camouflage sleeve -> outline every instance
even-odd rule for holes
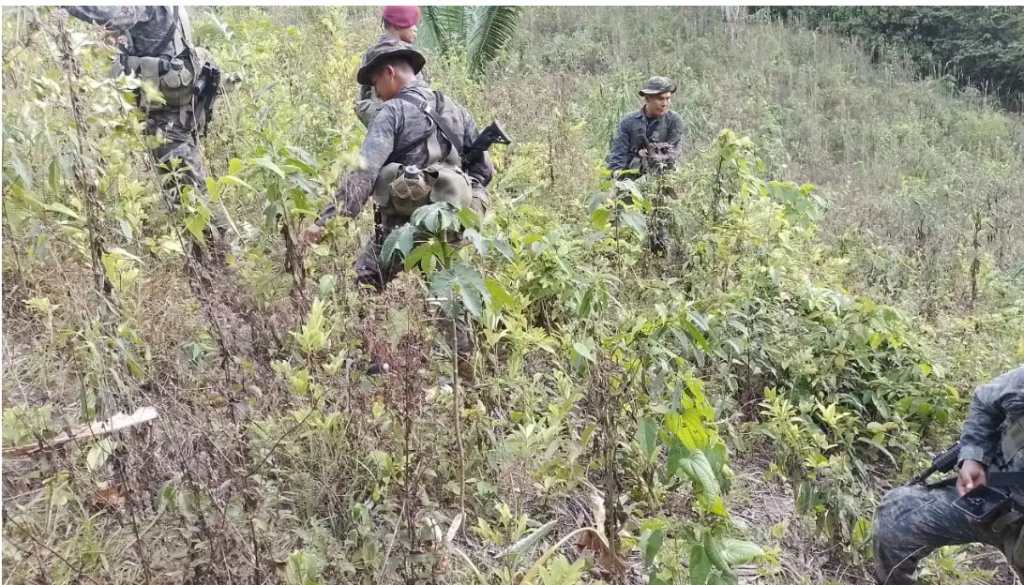
[[[1007,373],[980,387],[975,391],[961,435],[961,444],[959,462],[974,460],[989,466],[998,453],[1001,427],[1009,412],[1018,415],[1024,414],[1024,368],[1020,368]]]
[[[373,186],[378,174],[393,151],[397,129],[396,107],[386,104],[373,119],[360,149],[360,168],[345,175],[340,182],[334,196],[334,202],[321,212],[316,224],[324,225],[339,212],[349,217],[357,217],[372,194]]]
[[[125,31],[140,23],[148,20],[151,16],[149,9],[145,6],[65,6],[65,10],[74,17],[92,24],[102,25],[113,30]]]
[[[672,146],[673,160],[678,160],[681,154],[684,141],[686,137],[686,124],[678,114],[672,112],[674,122],[672,126],[668,141]]]
[[[624,118],[620,123],[615,136],[612,141],[609,153],[606,159],[606,165],[611,170],[621,170],[628,167],[631,156],[629,149],[629,137],[628,118]]]
[[[467,170],[467,174],[481,185],[486,187],[491,181],[494,174],[494,168],[488,152],[484,151],[483,156],[477,161],[471,164]],[[463,110],[463,125],[464,131],[462,139],[463,148],[467,148],[478,138],[479,134],[474,120],[468,111]]]

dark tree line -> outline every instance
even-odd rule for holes
[[[998,96],[1005,106],[1016,111],[1024,111],[1024,9],[1017,7],[851,7],[780,7],[771,9],[773,14],[812,28],[828,27],[835,31],[859,38],[865,42],[873,57],[877,59],[885,46],[894,44],[907,50],[924,75],[949,75],[962,86],[971,86]]]

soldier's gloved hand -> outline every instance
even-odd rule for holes
[[[987,482],[986,468],[983,464],[977,461],[967,459],[962,463],[957,480],[957,490],[959,495],[963,496],[967,493],[978,487],[985,486]]]

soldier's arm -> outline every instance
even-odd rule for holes
[[[612,141],[609,153],[606,159],[606,164],[609,169],[613,171],[627,168],[631,155],[629,148],[628,118],[622,120],[619,125],[615,136]]]
[[[970,459],[989,466],[999,450],[1000,426],[1004,421],[1008,411],[1019,411],[1024,409],[1024,367],[1006,374],[980,387],[975,391],[961,435],[960,463]]]
[[[112,30],[125,31],[140,23],[148,20],[152,16],[146,6],[64,6],[65,10],[74,17],[92,24],[101,25]]]
[[[491,182],[494,172],[494,168],[488,152],[484,150],[482,158],[472,163],[467,170],[467,174],[485,187]],[[464,133],[462,139],[463,147],[468,147],[478,138],[479,134],[475,122],[472,117],[467,111],[463,111],[463,122]]]
[[[360,150],[360,168],[345,175],[341,180],[338,188],[335,193],[335,201],[321,213],[316,223],[322,226],[340,212],[349,217],[357,217],[372,194],[374,183],[379,172],[393,151],[397,129],[396,107],[383,107],[372,121]]]
[[[674,120],[668,140],[671,144],[673,160],[678,160],[681,154],[683,144],[686,138],[686,125],[682,118],[674,112],[672,113]]]

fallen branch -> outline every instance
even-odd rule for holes
[[[46,443],[40,442],[39,444],[5,448],[2,452],[4,457],[26,457],[42,451],[57,448],[69,442],[94,438],[150,421],[158,417],[156,409],[152,407],[142,407],[131,415],[119,413],[106,420],[77,426],[66,430],[64,435],[56,437]]]

